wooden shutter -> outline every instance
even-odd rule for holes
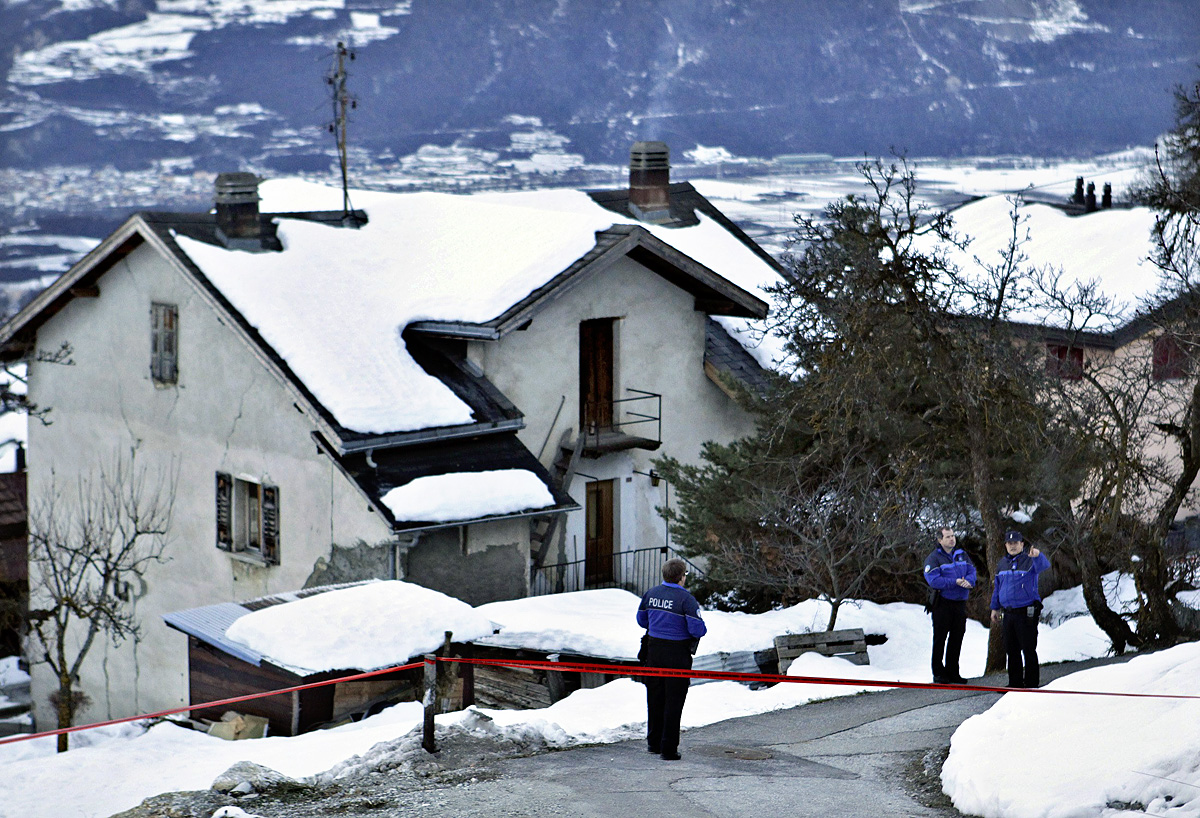
[[[174,305],[156,303],[152,305],[152,345],[151,371],[153,380],[160,383],[176,383],[178,378],[178,351],[177,347],[178,321],[178,308]]]
[[[261,498],[262,520],[261,532],[262,542],[262,557],[267,563],[278,565],[280,561],[279,546],[279,489],[275,486],[263,485]]]
[[[232,551],[233,546],[232,533],[232,479],[229,474],[217,472],[216,479],[216,547],[223,550]]]

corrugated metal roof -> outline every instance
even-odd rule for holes
[[[740,651],[731,653],[722,652],[699,655],[693,658],[692,670],[731,672],[751,674],[758,674],[762,672],[756,660],[756,655],[754,651]],[[706,683],[717,680],[695,679],[691,682],[694,685]]]
[[[226,639],[225,634],[228,628],[233,622],[252,611],[238,603],[226,602],[212,605],[164,614],[162,618],[167,625],[215,647],[227,653],[257,666],[261,665],[263,655],[245,646]]]

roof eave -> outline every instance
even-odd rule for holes
[[[573,504],[557,504],[553,506],[510,513],[467,518],[457,520],[441,522],[419,522],[407,523],[403,521],[397,521],[393,526],[393,532],[397,534],[408,534],[497,521],[545,516],[549,515],[579,511],[583,507]]]
[[[150,238],[151,231],[139,214],[135,214],[64,273],[0,328],[0,359],[9,362],[28,356],[33,340],[31,334],[75,297],[74,291],[81,282],[93,277],[97,278]]]

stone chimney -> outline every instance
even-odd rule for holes
[[[1097,210],[1097,205],[1095,187],[1095,182],[1088,182],[1087,186],[1087,190],[1085,198],[1085,212],[1093,212]]]
[[[629,197],[630,209],[638,219],[652,223],[663,223],[671,220],[669,190],[669,149],[666,143],[659,141],[638,141],[632,145],[630,160],[630,176]]]
[[[262,249],[263,245],[259,211],[258,178],[255,174],[246,172],[219,173],[215,183],[216,232],[219,239],[228,247],[235,249]]]
[[[1112,187],[1111,183],[1105,182],[1102,189],[1101,208],[1106,209],[1112,208],[1113,204],[1112,195]]]

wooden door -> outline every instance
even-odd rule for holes
[[[586,483],[586,528],[585,585],[590,586],[612,583],[614,579],[614,480],[597,480]]]
[[[614,343],[613,338],[614,318],[586,320],[580,324],[580,421],[583,434],[593,434],[611,429],[613,424]]]

